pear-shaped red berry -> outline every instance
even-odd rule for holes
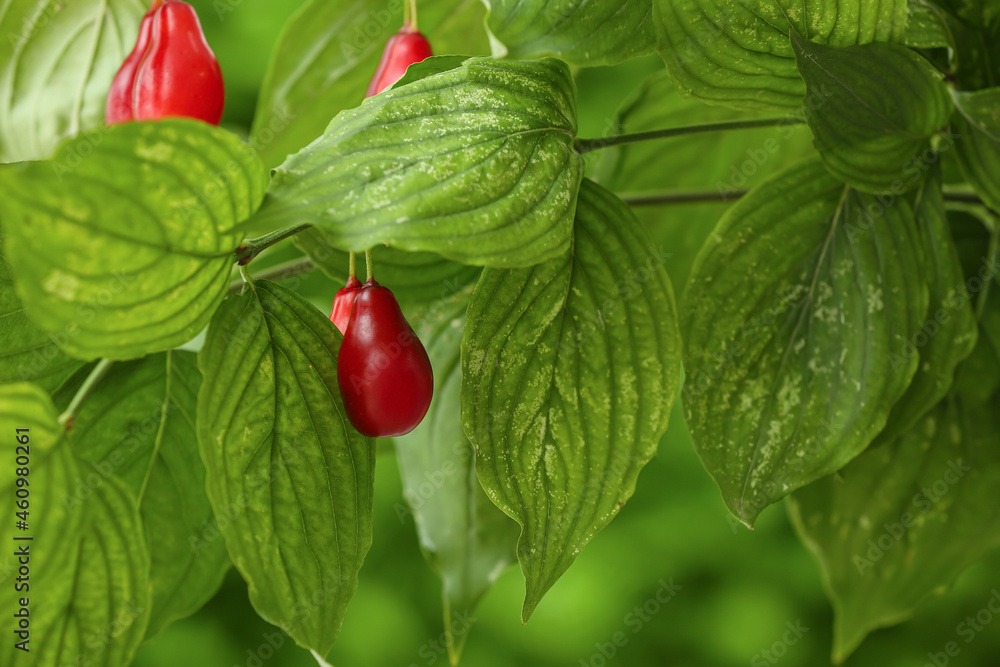
[[[398,32],[389,39],[383,52],[381,60],[366,93],[366,98],[378,94],[399,80],[404,74],[408,66],[421,61],[433,55],[430,44],[424,35],[407,23]]]
[[[355,298],[348,327],[338,355],[338,382],[347,415],[359,433],[374,437],[385,437],[403,435],[413,430],[426,415],[433,393],[433,372],[425,349],[405,318],[392,292],[372,279],[362,286]]]
[[[330,317],[331,321],[335,324],[342,334],[346,334],[353,304],[357,295],[361,289],[362,283],[354,276],[350,276],[347,281],[346,285],[337,292],[334,298]]]
[[[192,6],[180,0],[154,0],[151,9],[142,20],[136,45],[117,73],[110,88],[106,104],[106,121],[108,125],[134,120],[146,120],[167,117],[190,117],[218,125],[222,116],[225,94],[221,71],[216,58],[204,36],[196,13]]]

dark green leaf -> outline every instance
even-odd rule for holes
[[[61,139],[103,126],[107,92],[114,75],[134,45],[140,21],[148,3],[141,0],[75,0],[71,3],[52,0],[18,0],[5,3],[0,14],[0,96],[0,162],[46,159],[50,156]]]
[[[466,290],[441,303],[415,329],[426,347],[435,373],[434,396],[427,415],[411,434],[394,440],[408,508],[399,510],[412,512],[422,548],[430,564],[443,580],[445,636],[452,663],[456,665],[468,633],[452,631],[453,619],[471,617],[478,603],[506,567],[515,561],[515,547],[519,527],[489,501],[476,476],[473,449],[462,429],[460,344],[471,290]]]
[[[115,475],[123,481],[139,506],[151,558],[152,611],[146,637],[154,636],[171,621],[193,614],[215,594],[229,565],[224,543],[219,536],[205,490],[205,470],[199,457],[194,424],[197,392],[201,378],[196,366],[196,356],[193,352],[173,351],[147,357],[143,360],[114,364],[77,412],[73,432],[74,450],[77,456],[92,463],[103,476]],[[87,374],[81,372],[55,395],[56,406],[65,409]]]
[[[227,298],[212,320],[198,363],[204,377],[198,397],[197,428],[201,454],[206,465],[208,494],[232,559],[248,583],[251,602],[262,618],[281,627],[302,645],[325,656],[339,631],[345,609],[357,586],[358,572],[372,541],[374,442],[356,432],[347,420],[338,388],[335,364],[341,336],[327,317],[294,293],[261,280],[252,284],[243,295]]]
[[[902,340],[913,340],[927,312],[927,285],[912,278],[920,273],[920,243],[909,204],[901,198],[885,206],[829,177],[818,158],[794,165],[757,187],[729,210],[697,257],[683,300],[685,382],[684,403],[686,421],[699,456],[719,486],[728,508],[749,526],[764,508],[801,486],[838,469],[864,450],[885,424],[891,407],[903,394],[917,368],[915,355],[892,370],[888,356]]]
[[[411,251],[427,250],[470,265],[525,266],[565,253],[572,233],[572,218],[583,160],[573,147],[575,128],[575,88],[566,65],[554,60],[519,62],[470,59],[460,68],[436,74],[367,99],[359,108],[339,113],[321,137],[277,169],[260,214],[250,223],[264,229],[299,223],[313,223],[332,246],[358,251],[383,243]]]
[[[359,105],[376,69],[386,42],[402,24],[404,0],[391,0],[387,3],[374,5],[368,0],[310,0],[301,7],[285,26],[273,55],[258,101],[250,141],[268,167],[279,165],[287,155],[299,150],[319,136],[337,112]],[[487,35],[483,27],[484,5],[478,0],[421,0],[419,4],[419,27],[428,37],[436,54],[486,55],[489,51]]]
[[[908,20],[904,42],[906,46],[925,49],[953,47],[955,41],[950,29],[944,12],[934,4],[926,0],[908,0]]]
[[[104,358],[127,359],[177,346],[189,340],[206,325],[229,285],[233,251],[240,239],[232,228],[255,210],[266,184],[266,175],[253,152],[230,133],[199,121],[175,119],[168,121],[119,125],[98,136],[82,135],[63,144],[52,161],[29,163],[6,174],[6,195],[0,199],[0,212],[8,237],[7,254],[17,279],[16,286],[29,317],[45,330],[61,334],[56,342],[68,353],[84,359]]]
[[[798,0],[746,0],[738,3],[727,0],[654,0],[654,20],[659,40],[659,50],[672,77],[682,91],[707,101],[740,108],[798,110],[806,89],[796,68],[789,32],[791,28],[811,39],[837,46],[904,40],[907,11],[907,0],[892,0],[874,3],[869,0],[837,0],[807,5]]]
[[[927,315],[913,339],[896,341],[889,356],[889,365],[894,370],[906,367],[909,358],[919,359],[917,372],[903,397],[894,405],[885,429],[879,436],[879,442],[888,442],[913,424],[943,398],[950,388],[956,366],[972,352],[977,338],[976,322],[958,255],[948,227],[942,195],[939,168],[935,167],[917,194],[914,211],[916,224],[923,250],[924,266],[921,272],[928,286],[929,300]]]
[[[948,123],[953,104],[941,76],[925,59],[908,48],[893,44],[869,44],[857,46],[835,47],[814,43],[794,33],[792,39],[799,70],[805,80],[809,107],[814,110],[806,116],[826,168],[835,176],[864,192],[900,194],[916,187],[929,164],[926,154],[930,137]]]
[[[22,304],[15,292],[14,281],[7,262],[0,254],[0,338],[4,344],[0,356],[0,383],[23,382],[33,382],[50,392],[54,390],[83,363],[66,355],[55,342],[62,337],[58,334],[48,334],[37,327],[27,318]]]
[[[952,119],[953,130],[958,135],[956,142],[958,160],[965,177],[985,203],[994,210],[1000,210],[1000,139],[1000,87],[974,92],[955,93],[956,112]]]
[[[527,583],[522,618],[526,620],[540,600],[589,540],[612,519],[632,494],[639,471],[652,456],[665,429],[679,381],[679,344],[671,286],[663,267],[663,248],[656,249],[626,205],[610,193],[586,179],[581,189],[572,252],[531,268],[516,270],[484,270],[471,303],[462,344],[462,412],[465,431],[475,446],[477,474],[490,499],[523,527],[516,552]]]
[[[548,0],[544,2],[524,2],[520,0],[488,0],[489,11],[487,24],[494,38],[494,55],[525,59],[549,55],[558,57],[570,63],[583,66],[610,65],[654,52],[656,40],[652,22],[651,0],[592,0],[586,3],[575,0]]]
[[[893,443],[864,453],[837,475],[828,477],[793,494],[789,505],[796,530],[819,562],[835,611],[833,658],[836,663],[847,657],[871,630],[900,622],[911,616],[925,599],[945,593],[964,568],[1000,544],[1000,508],[995,499],[1000,482],[1000,450],[996,446],[998,402],[972,410],[955,401],[946,400]]]

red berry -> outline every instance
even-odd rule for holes
[[[346,334],[351,313],[352,306],[358,293],[361,289],[362,285],[360,281],[354,276],[350,276],[347,281],[346,285],[337,292],[334,299],[330,317],[331,321],[335,324],[342,334]]]
[[[430,44],[424,35],[413,28],[407,23],[394,35],[389,39],[383,52],[381,60],[366,93],[366,98],[378,94],[400,79],[404,74],[408,66],[421,61],[433,55]]]
[[[346,411],[351,422],[360,433],[374,437],[385,437],[403,435],[413,430],[426,415],[433,392],[433,373],[427,353],[403,315],[392,292],[370,279],[361,289],[355,298],[350,320],[338,357],[338,382]]]
[[[142,20],[136,46],[118,71],[109,90],[106,107],[106,121],[108,125],[133,120],[144,120],[175,116],[195,118],[216,125],[221,121],[225,95],[221,71],[214,54],[206,41],[195,11],[188,3],[177,0],[154,0],[151,9]]]

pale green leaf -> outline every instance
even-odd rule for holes
[[[139,23],[149,4],[141,0],[12,0],[0,7],[0,103],[0,163],[49,158],[61,139],[103,126],[107,92],[115,74],[134,45]],[[103,130],[98,130],[90,139],[97,144]]]
[[[178,346],[204,328],[229,285],[233,251],[240,239],[232,227],[255,211],[266,183],[266,175],[252,150],[230,133],[197,120],[175,119],[168,121],[124,124],[108,129],[96,146],[86,135],[65,142],[52,161],[28,163],[5,174],[6,194],[0,201],[0,214],[8,237],[7,254],[16,277],[17,290],[32,321],[47,331],[59,334],[56,342],[68,353],[87,360],[99,357],[126,359]]]
[[[929,164],[926,154],[930,137],[947,124],[953,108],[951,98],[940,74],[923,58],[908,48],[893,44],[869,44],[857,46],[835,47],[814,43],[796,33],[791,36],[799,69],[806,83],[807,100],[814,100],[807,118],[815,138],[815,144],[828,170],[839,179],[865,192],[899,195],[916,187]]]
[[[37,327],[28,319],[20,299],[15,292],[14,281],[6,259],[0,254],[0,338],[3,342],[3,348],[0,352],[0,383],[33,382],[49,392],[53,391],[83,363],[66,355],[56,343],[65,333],[48,334]]]
[[[632,494],[638,473],[653,455],[665,428],[679,381],[679,342],[671,287],[659,255],[626,204],[587,179],[581,188],[572,252],[529,269],[484,271],[470,305],[462,346],[462,414],[465,432],[475,446],[477,474],[490,499],[523,527],[516,552],[527,584],[522,618],[526,620],[546,592],[588,543],[617,513]]]
[[[945,400],[915,426],[890,444],[864,453],[837,475],[827,477],[791,495],[789,506],[797,532],[818,560],[835,611],[833,661],[845,660],[870,631],[908,619],[926,599],[943,594],[967,566],[1000,545],[1000,508],[995,499],[1000,482],[1000,450],[996,446],[998,401],[972,410],[955,400]]]
[[[329,244],[342,249],[360,251],[381,243],[412,251],[430,251],[466,264],[522,267],[565,253],[572,233],[572,218],[583,160],[573,147],[575,128],[575,89],[566,64],[551,59],[531,62],[497,61],[487,58],[467,60],[461,67],[433,75],[367,99],[359,108],[339,113],[321,137],[278,167],[260,213],[249,223],[264,230],[301,222],[315,225]]]
[[[837,46],[904,40],[907,12],[907,0],[892,0],[874,3],[869,0],[834,0],[822,2],[803,2],[799,0],[748,0],[741,2],[726,0],[653,0],[654,19],[659,41],[659,50],[672,77],[682,91],[706,101],[740,108],[796,110],[801,106],[806,88],[796,68],[789,32],[793,29],[813,40]]]
[[[828,176],[818,158],[795,164],[758,186],[727,212],[697,257],[683,300],[682,323],[685,346],[684,413],[696,450],[734,515],[749,526],[765,508],[795,489],[838,469],[864,450],[886,423],[891,406],[903,395],[916,371],[917,357],[910,357],[893,370],[888,363],[889,352],[916,336],[929,304],[926,284],[912,278],[920,273],[920,242],[908,202],[897,198],[888,208]]]
[[[310,0],[302,5],[285,26],[273,54],[257,105],[250,141],[268,167],[274,167],[319,136],[337,113],[360,104],[381,57],[384,45],[402,24],[404,0],[391,0],[387,3],[374,5],[368,0]],[[421,0],[419,4],[419,29],[428,36],[435,54],[487,55],[490,49],[483,24],[485,8],[480,0]]]
[[[654,52],[656,39],[652,23],[652,0],[547,0],[543,2],[524,2],[520,0],[486,0],[490,9],[486,23],[491,32],[494,56],[522,59],[553,55],[572,64],[585,66],[610,65]]]
[[[958,162],[965,177],[985,203],[994,210],[1000,210],[1000,88],[991,88],[983,91],[955,93],[956,112],[952,119],[952,128],[957,135],[956,142]]]
[[[462,428],[460,344],[471,290],[464,290],[441,304],[417,325],[416,332],[425,346],[434,369],[434,395],[427,415],[411,434],[394,439],[407,507],[399,515],[412,512],[424,554],[443,582],[445,637],[452,663],[456,664],[468,634],[452,627],[473,616],[476,606],[505,568],[516,560],[515,548],[519,527],[489,501],[476,476],[473,449]]]
[[[195,431],[195,407],[200,378],[194,352],[170,351],[131,362],[115,363],[76,413],[72,435],[75,455],[89,462],[104,476],[114,475],[123,481],[139,506],[151,558],[150,580],[153,604],[146,636],[151,637],[172,621],[193,614],[211,598],[218,589],[230,564],[205,492],[205,469],[199,457]],[[57,406],[65,409],[87,374],[82,372],[64,386],[54,398]],[[77,489],[74,498],[83,494]]]
[[[354,430],[344,412],[337,381],[336,362],[341,336],[327,316],[292,292],[260,280],[241,295],[227,298],[213,319],[198,361],[204,379],[198,396],[197,429],[201,454],[207,468],[207,490],[233,562],[247,581],[252,604],[264,619],[279,626],[300,644],[325,656],[339,632],[345,609],[356,588],[358,572],[372,541],[374,443]]]

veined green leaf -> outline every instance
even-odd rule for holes
[[[889,445],[865,452],[837,475],[824,478],[790,496],[789,509],[798,534],[819,563],[835,612],[833,661],[843,661],[872,630],[904,621],[928,598],[945,593],[963,569],[1000,544],[1000,507],[996,502],[996,490],[1000,485],[1000,451],[996,446],[996,417],[1000,401],[971,410],[955,400],[945,400],[915,426]]]
[[[998,180],[1000,169],[1000,88],[991,88],[986,90],[954,93],[956,112],[952,118],[953,129],[958,135],[956,142],[958,160],[964,175],[980,197],[994,210],[1000,210],[1000,184]]]
[[[266,175],[253,151],[228,132],[199,121],[174,119],[166,121],[122,124],[95,136],[82,135],[63,144],[53,160],[26,164],[5,174],[6,195],[0,199],[0,216],[8,234],[7,253],[17,279],[17,291],[31,320],[47,331],[59,333],[57,343],[71,355],[85,359],[103,358],[128,359],[183,344],[204,328],[228,287],[234,249],[241,239],[232,228],[256,209],[266,185]]]
[[[911,357],[919,359],[917,371],[907,391],[893,407],[885,429],[879,435],[878,442],[889,442],[909,427],[944,398],[951,386],[956,366],[972,352],[977,340],[977,326],[957,251],[949,231],[941,189],[940,168],[935,166],[917,194],[914,211],[916,224],[923,250],[924,266],[922,273],[928,286],[929,304],[926,317],[913,339],[898,342],[890,353],[888,363],[892,369],[902,368]]]
[[[617,513],[632,494],[638,473],[653,455],[665,428],[680,379],[679,344],[673,297],[661,256],[626,205],[611,193],[585,179],[581,188],[572,252],[531,268],[516,270],[485,269],[470,304],[462,346],[462,414],[465,431],[475,447],[477,474],[490,499],[523,527],[516,551],[527,583],[522,618],[526,621],[544,594],[573,561],[579,552]]]
[[[195,431],[195,406],[200,379],[194,352],[170,351],[135,361],[114,364],[77,412],[72,433],[75,456],[89,462],[104,476],[116,475],[123,481],[139,507],[151,558],[152,609],[146,637],[152,637],[173,620],[193,614],[216,593],[230,564],[205,492],[205,470],[199,457]],[[65,409],[87,375],[81,372],[58,391],[54,399],[57,406]],[[85,494],[85,488],[70,491],[77,498]]]
[[[336,362],[341,336],[327,317],[297,295],[274,284],[258,280],[241,295],[227,298],[213,319],[198,361],[204,379],[198,395],[197,428],[201,454],[207,468],[207,490],[215,514],[228,520],[219,522],[232,560],[248,583],[251,602],[264,619],[281,627],[300,644],[325,656],[337,636],[348,601],[357,587],[358,572],[372,540],[374,443],[354,430],[345,414],[337,383]]]
[[[465,290],[441,303],[417,325],[417,333],[426,348],[434,370],[434,395],[427,415],[411,434],[395,439],[395,448],[403,483],[403,494],[415,521],[424,555],[443,581],[445,636],[452,664],[456,664],[469,633],[453,631],[453,619],[471,616],[479,602],[506,567],[515,561],[518,526],[489,501],[476,476],[473,449],[462,428],[461,411],[461,339],[471,290]]]
[[[33,324],[24,312],[23,304],[15,292],[14,281],[6,259],[0,254],[0,339],[5,343],[0,354],[0,384],[16,382],[33,382],[51,393],[84,362],[67,356],[55,342],[61,339],[61,334],[48,334]]]
[[[950,29],[944,12],[934,4],[925,0],[908,0],[908,20],[904,42],[906,46],[925,49],[953,47],[955,41]]]
[[[900,42],[904,39],[907,14],[907,0],[872,3],[868,0],[836,0],[819,3],[804,3],[799,0],[748,0],[741,2],[726,0],[653,0],[654,22],[658,34],[659,50],[673,79],[684,92],[710,102],[741,108],[796,110],[801,106],[806,89],[797,70],[789,33],[792,29],[812,40],[837,46],[889,41]]]
[[[141,0],[76,0],[69,2],[54,0],[19,0],[5,3],[0,11],[0,111],[0,163],[49,158],[60,140],[103,125],[107,93],[113,77],[134,45],[140,21],[148,3]]]
[[[817,158],[793,165],[755,188],[727,212],[697,258],[682,303],[686,377],[683,402],[687,424],[700,458],[720,488],[728,508],[749,526],[763,509],[795,489],[840,468],[865,449],[886,423],[891,406],[904,394],[917,368],[916,355],[902,361],[895,370],[889,366],[889,355],[917,335],[928,309],[927,285],[913,278],[921,271],[920,244],[909,203],[899,197],[886,207],[874,198],[854,191],[828,175]]]
[[[13,436],[16,428],[28,429],[27,455],[30,469],[29,488],[26,528],[18,531],[13,520],[0,524],[0,539],[11,546],[10,553],[27,548],[31,571],[30,590],[16,592],[11,584],[0,588],[0,601],[10,610],[20,608],[20,597],[30,598],[30,635],[26,652],[15,648],[15,638],[0,645],[0,662],[11,667],[61,667],[68,664],[87,664],[96,667],[124,667],[129,664],[143,638],[150,612],[149,559],[140,518],[132,496],[115,476],[75,459],[73,449],[57,419],[51,400],[36,386],[28,384],[0,385],[0,427]],[[16,468],[5,465],[0,473],[0,490],[13,499]]]
[[[527,266],[567,252],[583,160],[573,147],[576,126],[574,84],[564,63],[553,60],[520,62],[485,59],[469,59],[464,65],[384,92],[337,116],[320,138],[287,160],[276,172],[260,213],[248,224],[267,229],[298,223],[313,223],[331,246],[358,251],[383,243],[411,251],[431,251],[453,260],[474,265]]]
[[[947,124],[953,108],[950,96],[940,74],[923,58],[908,48],[894,44],[869,44],[857,46],[835,47],[814,43],[795,33],[792,38],[799,70],[806,82],[807,100],[816,100],[807,119],[815,138],[815,144],[830,174],[865,192],[899,195],[916,187],[930,163],[925,155],[931,136]]]
[[[274,167],[319,136],[338,112],[357,106],[363,99],[369,82],[375,72],[386,41],[399,29],[405,0],[393,0],[375,6],[368,0],[311,0],[304,3],[284,27],[274,52],[259,96],[250,141],[268,167]],[[487,34],[483,26],[485,8],[480,0],[422,0],[419,4],[419,28],[427,36],[437,54],[487,55],[490,51]]]
[[[611,65],[655,51],[656,39],[652,23],[652,0],[551,0],[529,3],[518,0],[486,0],[489,10],[487,25],[491,32],[494,55],[522,59],[544,56],[555,56],[573,64],[586,66]]]

